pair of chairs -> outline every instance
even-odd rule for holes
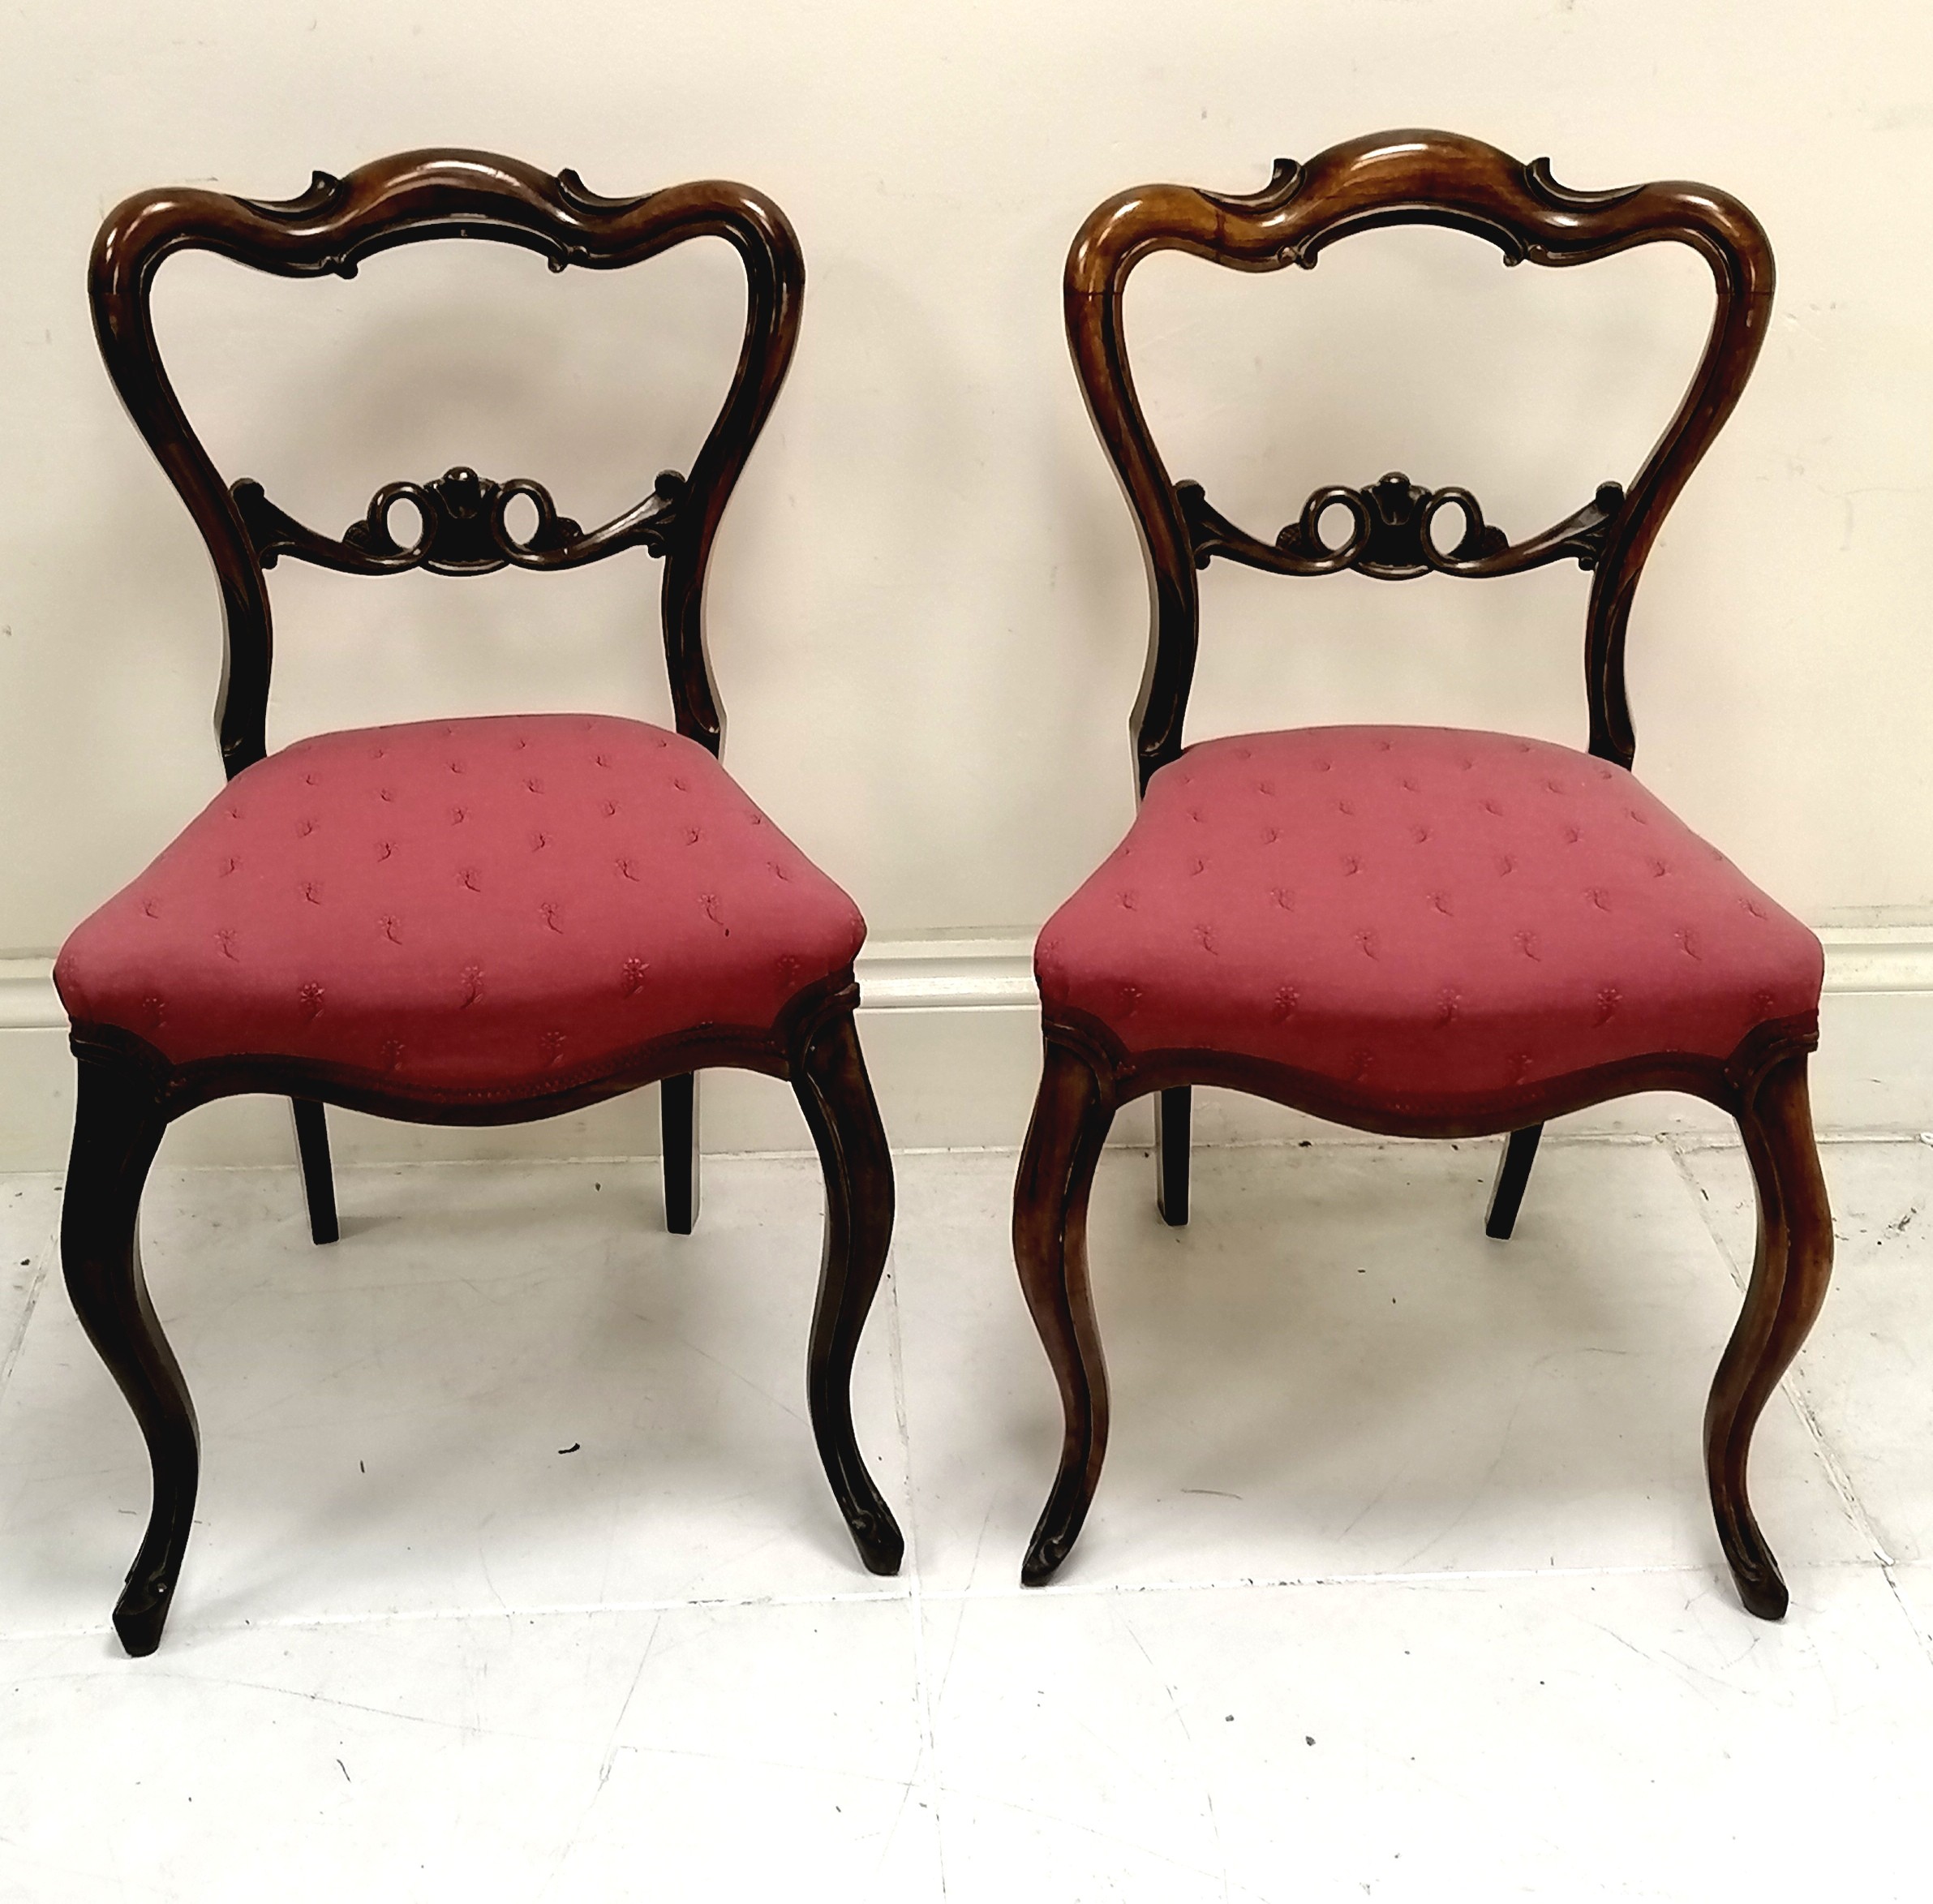
[[[892,1165],[854,1028],[859,913],[737,788],[719,763],[724,724],[703,644],[702,591],[713,535],[792,358],[804,283],[798,242],[775,204],[743,186],[700,183],[621,200],[488,154],[433,150],[384,160],[281,204],[183,189],[140,195],[110,215],[92,261],[92,307],[110,375],[191,511],[216,564],[227,636],[217,724],[227,787],[145,872],[75,931],[56,966],[79,1070],[76,1125],[62,1226],[65,1275],[80,1318],[138,1417],[153,1465],[152,1514],[113,1618],[129,1653],[157,1645],[187,1546],[199,1470],[193,1406],[144,1289],[136,1230],[142,1185],[168,1122],[220,1096],[264,1092],[290,1098],[314,1239],[337,1236],[324,1104],[419,1122],[483,1124],[536,1119],[659,1082],[668,1227],[689,1231],[698,1208],[697,1072],[736,1065],[791,1081],[823,1163],[827,1216],[807,1377],[811,1420],[829,1481],[866,1567],[895,1572],[903,1540],[855,1445],[848,1380],[894,1220]],[[1066,269],[1066,324],[1085,395],[1140,527],[1153,593],[1149,661],[1132,727],[1142,802],[1128,837],[1040,935],[1044,1072],[1016,1184],[1015,1256],[1065,1404],[1062,1461],[1022,1572],[1038,1584],[1064,1561],[1093,1497],[1107,1436],[1107,1391],[1084,1243],[1089,1186],[1113,1114],[1137,1096],[1156,1096],[1160,1210],[1186,1222],[1191,1087],[1232,1086],[1377,1133],[1509,1137],[1487,1227],[1509,1235],[1544,1119],[1638,1090],[1690,1091],[1738,1117],[1759,1193],[1758,1258],[1705,1420],[1707,1471],[1720,1539],[1746,1606],[1776,1618],[1787,1595],[1745,1491],[1752,1428],[1823,1299],[1832,1237],[1806,1098],[1822,969],[1819,943],[1635,781],[1622,663],[1631,596],[1665,513],[1734,404],[1764,334],[1773,276],[1763,233],[1735,200],[1684,183],[1582,195],[1475,140],[1407,131],[1338,146],[1247,197],[1159,185],[1109,200],[1080,229]],[[1382,480],[1320,490],[1272,542],[1246,534],[1164,468],[1135,393],[1123,328],[1123,289],[1141,259],[1173,248],[1247,271],[1310,265],[1338,237],[1407,221],[1466,230],[1518,261],[1566,266],[1661,239],[1690,245],[1713,269],[1717,316],[1688,393],[1628,492],[1614,484],[1544,534],[1510,542],[1465,492]],[[749,281],[745,335],[727,397],[688,476],[667,472],[635,509],[586,531],[532,480],[492,481],[466,470],[384,488],[340,537],[299,523],[249,480],[225,484],[187,422],[160,362],[148,299],[161,262],[196,247],[287,277],[351,273],[372,252],[428,238],[475,237],[524,246],[563,268],[622,269],[702,234],[729,243]],[[1498,577],[1569,558],[1592,573],[1586,642],[1588,752],[1488,733],[1394,726],[1295,730],[1182,745],[1197,635],[1196,571],[1217,557],[1282,574]],[[662,622],[677,731],[597,716],[516,716],[325,733],[268,753],[269,569],[285,557],[359,575],[571,569],[634,548],[663,559]]]

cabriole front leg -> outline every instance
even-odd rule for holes
[[[1720,1541],[1746,1609],[1763,1619],[1781,1618],[1789,1598],[1776,1562],[1757,1524],[1747,1494],[1747,1464],[1753,1432],[1770,1394],[1802,1344],[1820,1309],[1828,1286],[1833,1254],[1832,1220],[1810,1114],[1806,1056],[1801,1054],[1776,1065],[1762,1078],[1739,1120],[1757,1192],[1758,1216],[1755,1262],[1742,1314],[1720,1362],[1705,1414],[1705,1447],[1709,1486]]]
[[[1023,1584],[1044,1584],[1063,1562],[1085,1522],[1104,1458],[1108,1429],[1108,1397],[1106,1370],[1090,1294],[1085,1237],[1086,1213],[1091,1184],[1114,1111],[1098,1077],[1085,1058],[1050,1038],[1046,1046],[1042,1077],[1016,1179],[1013,1223],[1014,1253],[1024,1292],[1061,1392],[1064,1419],[1063,1443],[1057,1476],[1023,1559]]]
[[[151,1654],[159,1644],[185,1554],[198,1485],[199,1440],[194,1411],[183,1376],[149,1301],[139,1253],[138,1213],[143,1187],[166,1124],[148,1079],[140,1069],[89,1055],[80,1056],[75,1139],[62,1208],[62,1253],[67,1287],[84,1327],[131,1406],[146,1442],[152,1470],[152,1509],[148,1528],[113,1615],[115,1630],[130,1655]]]
[[[822,1267],[809,1353],[808,1399],[815,1439],[828,1480],[866,1567],[876,1575],[896,1575],[903,1558],[904,1539],[857,1447],[852,1417],[851,1382],[857,1347],[885,1266],[895,1215],[895,1187],[889,1151],[848,1005],[843,1004],[818,1021],[793,1062],[793,1085],[819,1153],[825,1179],[826,1212]]]

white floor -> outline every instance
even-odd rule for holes
[[[900,1580],[861,1573],[818,1472],[804,1413],[802,1365],[820,1223],[816,1169],[805,1160],[708,1159],[698,1234],[667,1237],[649,1165],[423,1166],[345,1173],[341,1244],[309,1246],[292,1171],[192,1171],[157,1177],[144,1226],[151,1283],[198,1399],[206,1452],[195,1539],[161,1653],[130,1661],[105,1624],[148,1499],[138,1436],[59,1287],[55,1180],[0,1182],[0,1898],[1085,1900],[1924,1898],[1931,1885],[1923,1821],[1933,1766],[1933,1145],[1910,1137],[1828,1146],[1840,1267],[1822,1324],[1759,1435],[1755,1497],[1794,1596],[1782,1627],[1743,1614],[1718,1558],[1698,1458],[1702,1401],[1750,1259],[1749,1180],[1737,1150],[1651,1141],[1547,1143],[1514,1243],[1486,1242],[1480,1218],[1496,1147],[1344,1143],[1199,1153],[1192,1227],[1159,1226],[1145,1154],[1110,1154],[1096,1188],[1092,1248],[1115,1395],[1113,1448],[1087,1532],[1053,1588],[1023,1592],[1016,1567],[1058,1446],[1057,1403],[1007,1255],[1011,1155],[904,1157],[893,1268],[861,1356],[859,1433],[909,1540]]]

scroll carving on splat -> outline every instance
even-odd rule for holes
[[[1613,481],[1600,484],[1590,504],[1538,535],[1514,544],[1500,528],[1487,523],[1476,497],[1462,488],[1429,490],[1393,471],[1361,489],[1337,484],[1312,492],[1298,517],[1268,544],[1250,535],[1213,509],[1199,483],[1184,481],[1175,485],[1196,568],[1204,569],[1216,556],[1273,573],[1310,577],[1352,570],[1381,580],[1403,580],[1436,572],[1470,578],[1515,574],[1570,557],[1585,571],[1596,567],[1626,499],[1622,486]],[[1454,544],[1445,549],[1434,535],[1437,520],[1447,509],[1455,509],[1463,530]],[[1348,532],[1337,543],[1324,539],[1323,519],[1337,509],[1348,517]]]
[[[322,535],[281,510],[252,479],[236,482],[231,491],[258,561],[269,569],[284,555],[342,572],[372,575],[421,569],[443,575],[478,575],[512,566],[533,570],[574,567],[634,545],[664,556],[686,484],[677,471],[661,471],[645,505],[588,535],[576,520],[560,514],[544,486],[526,478],[500,483],[458,466],[427,484],[393,483],[377,492],[363,518],[350,525],[338,539]],[[406,504],[418,516],[416,535],[408,543],[398,542],[391,520],[397,505]],[[521,539],[510,527],[509,511],[519,499],[527,500],[535,512],[535,527]]]

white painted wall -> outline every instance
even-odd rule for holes
[[[801,231],[810,278],[801,354],[720,542],[710,605],[733,771],[890,936],[1033,927],[1112,845],[1130,814],[1124,724],[1142,660],[1145,596],[1130,523],[1083,415],[1061,337],[1058,279],[1068,238],[1098,199],[1153,177],[1252,190],[1275,156],[1406,122],[1470,131],[1592,187],[1669,174],[1709,178],[1755,207],[1779,253],[1779,310],[1754,385],[1668,527],[1637,604],[1630,660],[1642,774],[1774,892],[1819,925],[1933,923],[1933,681],[1925,629],[1933,209],[1933,21],[1906,0],[1829,10],[1789,0],[1244,0],[1243,4],[709,4],[185,0],[167,6],[15,7],[0,23],[7,187],[0,212],[0,952],[37,955],[157,850],[219,783],[208,718],[220,660],[213,578],[189,520],[120,412],[97,361],[84,299],[85,253],[101,214],[138,186],[200,180],[267,197],[391,150],[445,141],[503,149],[616,194],[703,174],[741,176],[775,195]],[[1131,310],[1144,389],[1172,454],[1232,515],[1270,531],[1314,485],[1402,467],[1423,481],[1468,484],[1513,532],[1542,526],[1634,466],[1691,365],[1708,309],[1701,265],[1651,255],[1578,272],[1501,271],[1491,250],[1448,234],[1394,233],[1337,247],[1317,272],[1252,279],[1162,258],[1139,276]],[[179,385],[224,465],[327,527],[349,522],[380,484],[457,462],[541,479],[582,520],[617,509],[696,444],[734,348],[740,294],[723,247],[606,278],[483,246],[391,254],[346,284],[286,285],[202,259],[166,268],[159,304]],[[1501,724],[1582,744],[1581,576],[1554,570],[1511,583],[1281,582],[1218,567],[1209,574],[1192,733],[1365,716]],[[653,566],[642,556],[577,577],[367,582],[280,571],[273,741],[331,725],[440,712],[587,706],[661,714]]]

